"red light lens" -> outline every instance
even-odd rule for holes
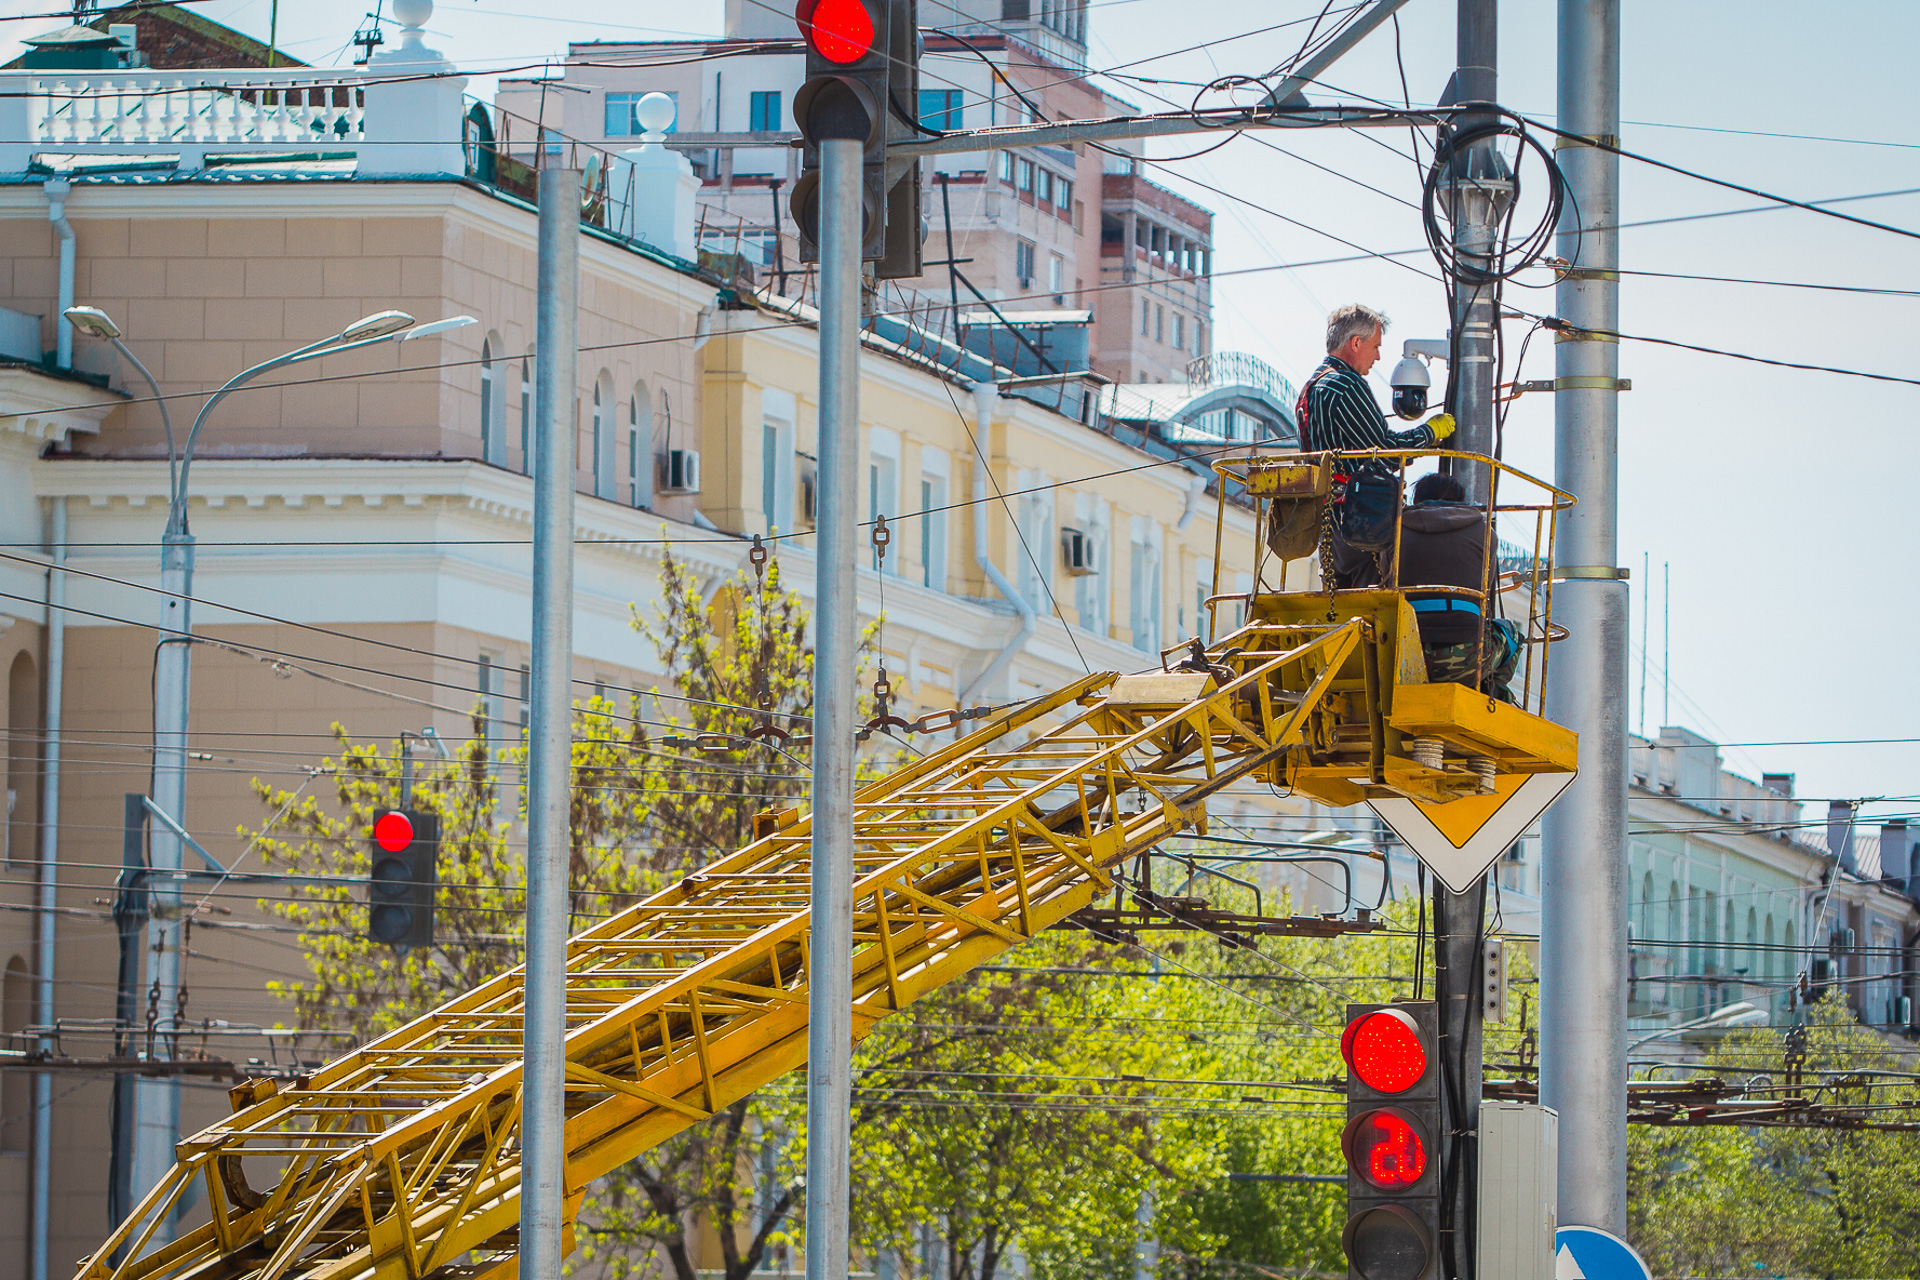
[[[1351,1071],[1369,1088],[1384,1093],[1400,1093],[1414,1086],[1426,1074],[1427,1052],[1412,1017],[1399,1010],[1383,1009],[1361,1016],[1347,1027],[1342,1038],[1342,1055]]]
[[[835,64],[846,65],[866,57],[874,47],[876,32],[872,19],[863,0],[802,0],[796,15],[803,36],[819,55]]]
[[[412,842],[415,834],[413,824],[406,814],[396,811],[389,811],[378,818],[373,825],[373,837],[376,844],[381,850],[388,852],[399,852],[405,850]]]
[[[1389,1108],[1366,1113],[1350,1122],[1343,1142],[1351,1167],[1373,1186],[1385,1190],[1404,1190],[1418,1182],[1426,1171],[1427,1159],[1424,1141],[1417,1127],[1405,1113]]]

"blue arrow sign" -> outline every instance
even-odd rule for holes
[[[1633,1248],[1623,1240],[1604,1230],[1583,1226],[1566,1226],[1556,1232],[1555,1280],[1651,1280],[1650,1269]]]

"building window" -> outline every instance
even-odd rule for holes
[[[1059,296],[1062,292],[1064,260],[1060,255],[1050,255],[1048,275],[1048,291]]]
[[[949,513],[941,509],[947,502],[946,477],[923,472],[919,485],[920,515],[919,542],[922,586],[945,592],[947,585],[947,537]]]
[[[492,341],[488,339],[483,341],[480,362],[480,406],[479,422],[482,460],[493,462],[498,430],[495,421],[495,376]]]
[[[1011,184],[1014,180],[1014,158],[1010,152],[1002,151],[997,154],[997,172],[999,179],[1003,182]]]
[[[1185,350],[1184,337],[1184,316],[1176,312],[1173,318],[1173,338],[1172,345],[1177,349]]]
[[[1149,336],[1151,320],[1152,305],[1143,299],[1142,304],[1140,333],[1142,337]]]
[[[1164,342],[1165,336],[1165,312],[1164,307],[1156,305],[1155,310],[1155,331],[1154,336],[1156,341]]]
[[[1018,179],[1017,183],[1018,189],[1022,192],[1030,194],[1034,191],[1036,179],[1036,167],[1032,162],[1022,159],[1017,162]]]
[[[1204,323],[1196,319],[1194,325],[1193,354],[1198,355],[1206,355],[1206,350],[1204,336]]]
[[[899,466],[897,458],[875,452],[870,456],[869,477],[869,521],[876,521],[883,515],[896,522],[899,511]],[[889,547],[891,553],[882,561],[878,547],[869,546],[870,567],[895,576],[899,576],[902,551],[896,534],[894,544]]]
[[[533,425],[531,363],[529,359],[523,358],[520,367],[520,446],[522,471],[530,477],[533,473]]]
[[[605,99],[604,131],[607,137],[637,136],[643,132],[634,115],[634,109],[645,93],[608,93]],[[676,132],[678,120],[677,93],[671,91],[665,95],[674,102],[674,119],[664,131],[669,134]],[[774,92],[774,115],[778,115],[778,94]]]
[[[635,384],[630,403],[628,449],[629,501],[635,508],[650,507],[652,500],[652,415],[650,399],[645,382]]]
[[[1034,243],[1024,239],[1016,241],[1016,272],[1022,289],[1030,288],[1035,272],[1035,257],[1036,247]]]
[[[1055,546],[1054,523],[1054,492],[1049,489],[1023,495],[1019,508],[1020,541],[1024,544],[1017,550],[1019,571],[1016,576],[1019,592],[1037,607],[1051,600],[1052,568],[1060,553]],[[1046,476],[1028,472],[1021,480],[1021,488],[1036,488],[1047,483]]]
[[[1042,203],[1053,204],[1054,174],[1044,168],[1039,168],[1037,174],[1037,186],[1038,198]]]
[[[1062,217],[1069,217],[1072,200],[1072,183],[1064,178],[1056,178],[1054,188],[1054,201]]]
[[[1150,531],[1140,527],[1137,521],[1133,542],[1130,581],[1130,623],[1133,645],[1146,653],[1156,653],[1161,646],[1160,627],[1162,579],[1160,549]]]
[[[956,89],[941,90],[922,90],[919,94],[919,106],[920,120],[923,127],[943,131],[960,130],[963,126],[962,93]]]
[[[1103,509],[1093,513],[1085,522],[1087,564],[1091,571],[1074,579],[1075,607],[1079,625],[1097,636],[1106,637],[1108,630],[1108,599],[1111,588],[1107,573],[1109,552],[1107,524]]]
[[[750,95],[750,132],[775,132],[784,129],[781,111],[781,92],[776,91],[753,91]]]
[[[603,370],[597,379],[593,390],[591,432],[593,492],[596,497],[613,500],[617,497],[615,462],[616,453],[612,421],[613,401],[611,376]]]

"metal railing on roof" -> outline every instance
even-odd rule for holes
[[[1247,385],[1259,388],[1285,404],[1291,405],[1296,396],[1296,390],[1287,378],[1263,360],[1247,352],[1215,352],[1194,359],[1188,363],[1186,370],[1187,381],[1194,386]]]

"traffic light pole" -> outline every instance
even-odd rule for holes
[[[538,182],[538,285],[532,608],[529,705],[527,894],[519,1266],[521,1280],[560,1280],[563,1253],[565,976],[570,828],[573,553],[576,463],[578,241],[582,176],[578,170],[542,168]]]
[[[1435,993],[1439,1011],[1439,1060],[1444,1073],[1441,1100],[1443,1138],[1441,1142],[1443,1235],[1440,1242],[1441,1276],[1464,1280],[1475,1275],[1474,1227],[1477,1220],[1477,1128],[1482,1085],[1482,1049],[1483,1007],[1479,989],[1487,879],[1484,874],[1472,890],[1458,894],[1437,882],[1434,895]]]
[[[852,1028],[852,848],[855,731],[854,674],[859,625],[855,592],[857,503],[859,314],[862,267],[862,141],[826,137],[820,141],[819,290],[819,400],[816,645],[813,681],[813,743],[808,1096],[805,1244],[806,1280],[845,1280],[849,1260],[848,1239]]]
[[[1568,188],[1557,249],[1570,264],[1557,288],[1556,311],[1577,329],[1556,334],[1555,484],[1577,496],[1579,504],[1559,518],[1554,611],[1569,633],[1555,656],[1547,709],[1550,718],[1579,732],[1578,776],[1543,820],[1540,1099],[1559,1113],[1559,1221],[1621,1233],[1626,1223],[1627,775],[1628,584],[1617,564],[1618,342],[1606,334],[1617,329],[1619,192],[1617,155],[1580,139],[1619,140],[1620,33],[1618,0],[1559,0],[1558,126],[1564,131],[1556,153]]]

